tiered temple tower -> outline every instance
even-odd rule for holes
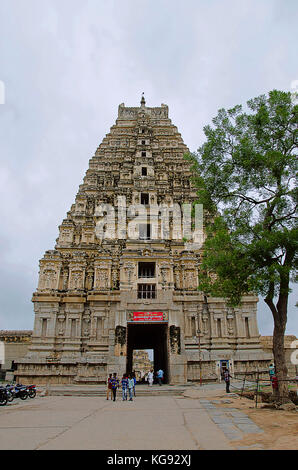
[[[154,369],[164,368],[166,381],[173,383],[184,383],[188,380],[217,379],[221,368],[229,366],[232,373],[264,365],[267,359],[260,347],[258,327],[256,319],[257,297],[244,296],[242,306],[237,309],[229,309],[222,298],[208,298],[198,291],[198,271],[200,267],[201,248],[199,244],[189,244],[180,228],[179,214],[170,211],[168,228],[161,229],[161,223],[146,219],[148,208],[158,206],[178,207],[196,201],[196,192],[191,182],[190,163],[183,157],[188,150],[177,129],[168,117],[168,106],[147,107],[143,96],[139,107],[119,106],[117,119],[89,162],[89,167],[72,206],[59,228],[59,236],[54,250],[47,251],[40,262],[39,285],[33,296],[35,316],[34,329],[30,351],[18,366],[18,379],[24,382],[51,383],[96,383],[105,381],[108,373],[115,371],[119,374],[131,371],[133,349],[154,349]],[[138,223],[132,223],[140,204],[144,212]],[[108,227],[104,237],[102,228]]]

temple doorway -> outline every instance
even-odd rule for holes
[[[164,383],[169,383],[168,350],[168,325],[165,323],[154,324],[146,323],[140,324],[128,324],[127,329],[127,373],[133,372],[133,350],[153,350],[153,368],[155,373],[161,368],[164,372]]]
[[[147,383],[147,376],[150,371],[154,369],[154,349],[133,349],[133,359],[132,370],[135,374],[136,379],[138,383]]]

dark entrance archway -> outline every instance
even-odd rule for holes
[[[164,383],[169,383],[168,350],[168,325],[164,323],[153,324],[149,323],[142,323],[138,324],[127,324],[127,373],[132,372],[133,356],[133,349],[154,349],[154,373],[161,369],[164,371]]]

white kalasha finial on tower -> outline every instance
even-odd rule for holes
[[[143,91],[141,100],[140,104],[141,102],[141,107],[145,107],[146,102],[144,97],[144,93]]]

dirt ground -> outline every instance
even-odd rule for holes
[[[298,450],[298,411],[287,411],[265,408],[265,404],[260,403],[256,409],[255,406],[255,402],[247,398],[235,397],[228,397],[228,398],[231,402],[230,404],[218,405],[216,406],[221,406],[239,409],[245,413],[259,426],[264,430],[264,433],[256,434],[250,434],[240,441],[237,441],[237,445],[242,446],[247,446],[255,444],[260,444],[264,449],[271,450]]]
[[[255,401],[248,398],[242,397],[236,393],[226,394],[224,390],[219,390],[220,385],[213,388],[207,386],[186,391],[183,395],[191,398],[195,398],[222,401],[222,403],[217,403],[215,408],[225,408],[223,409],[233,408],[242,411],[264,431],[263,433],[247,434],[242,440],[232,441],[235,448],[247,447],[252,446],[250,450],[257,450],[259,444],[259,449],[270,450],[298,450],[298,407],[292,411],[288,411],[266,408],[266,403],[258,403],[257,409],[255,406]]]

